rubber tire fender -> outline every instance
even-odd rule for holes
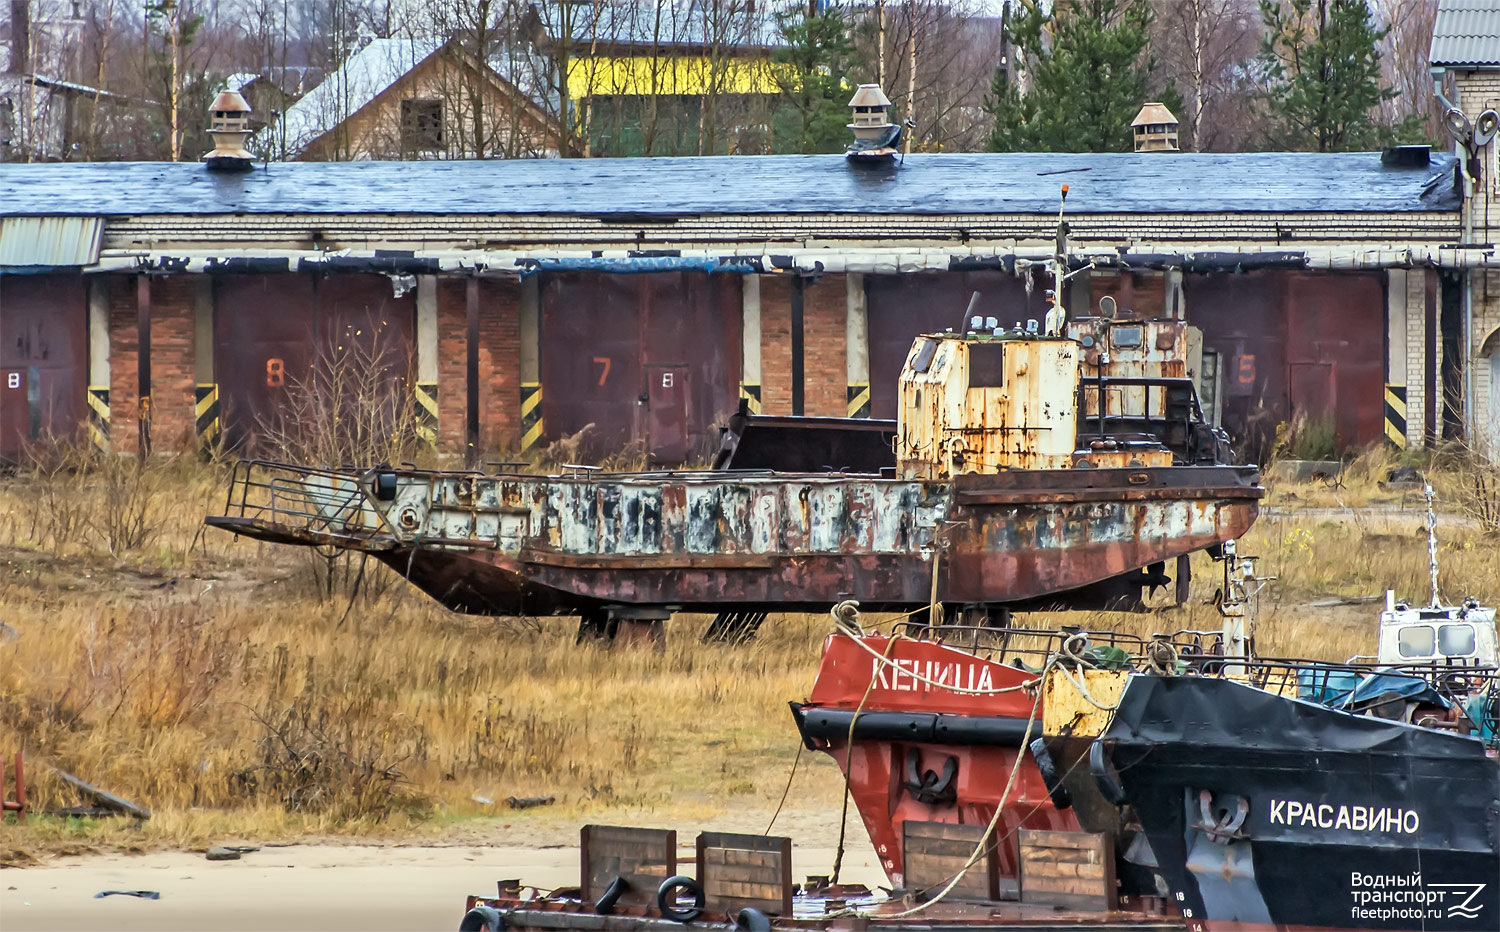
[[[1126,794],[1116,775],[1105,758],[1105,749],[1101,740],[1095,740],[1089,750],[1089,768],[1100,793],[1106,801],[1115,806],[1123,805],[1126,801]]]
[[[506,928],[505,920],[495,908],[482,905],[478,905],[469,910],[462,919],[458,928],[460,932],[503,932]]]
[[[675,875],[666,879],[660,886],[657,893],[657,905],[663,917],[669,920],[681,923],[689,923],[702,916],[705,904],[705,897],[702,887],[691,877],[684,875]],[[678,889],[687,890],[693,897],[695,905],[686,909],[678,909],[675,905],[675,896]]]
[[[630,885],[624,877],[617,875],[607,887],[602,895],[594,904],[594,912],[599,915],[607,915],[613,912],[618,901]]]
[[[1058,769],[1047,748],[1043,738],[1038,737],[1030,743],[1029,748],[1046,787],[1050,798],[1055,808],[1061,811],[1070,808],[1072,804],[1069,792],[1062,784]]]
[[[769,917],[762,911],[751,907],[747,907],[740,910],[735,917],[735,929],[744,932],[771,932],[772,926]]]

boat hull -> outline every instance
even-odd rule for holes
[[[1191,929],[1283,929],[1478,930],[1500,928],[1500,768],[1478,739],[1368,716],[1352,715],[1222,678],[1132,676],[1102,741],[1110,767],[1095,767],[1095,779],[1121,789],[1128,808],[1144,829],[1156,862]]]
[[[842,599],[858,599],[866,610],[908,610],[928,603],[935,583],[939,601],[1023,608],[1140,608],[1143,589],[1164,584],[1170,563],[1181,591],[1187,555],[1242,536],[1256,519],[1261,490],[1255,469],[1217,466],[1016,471],[931,482],[855,475],[715,472],[584,476],[498,476],[420,471],[318,475],[286,465],[253,464],[238,472],[225,513],[207,523],[248,537],[369,552],[452,609],[474,613],[504,615],[574,614],[611,607],[721,611],[823,610]]]
[[[937,643],[869,636],[859,640],[838,634],[828,640],[815,684],[807,702],[791,704],[797,726],[808,748],[828,753],[843,772],[852,799],[894,888],[905,888],[904,827],[907,821],[986,826],[1002,808],[996,831],[1001,894],[1013,898],[1019,891],[1018,828],[1076,832],[1078,824],[1071,813],[1054,807],[1037,765],[1026,750],[1029,739],[1042,735],[1040,717],[1028,729],[1036,694],[1021,687],[1037,682],[1037,675]],[[882,666],[874,655],[889,657],[893,665]],[[959,688],[937,686],[925,679]]]

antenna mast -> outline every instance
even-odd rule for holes
[[[1431,584],[1431,608],[1440,608],[1441,604],[1438,585],[1439,570],[1437,556],[1437,544],[1435,532],[1436,526],[1436,519],[1434,507],[1434,493],[1430,483],[1424,483],[1424,489],[1427,505],[1427,518],[1429,561]]]

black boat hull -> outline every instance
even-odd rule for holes
[[[1477,739],[1377,718],[1352,715],[1227,680],[1204,677],[1133,676],[1102,742],[1106,754],[1093,767],[1097,781],[1122,797],[1148,837],[1157,864],[1191,929],[1282,929],[1478,930],[1500,928],[1500,767]]]

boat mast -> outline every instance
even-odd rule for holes
[[[1434,493],[1430,483],[1424,483],[1424,489],[1427,505],[1427,521],[1430,577],[1431,585],[1431,600],[1430,607],[1435,609],[1441,607],[1438,583],[1439,570],[1437,556],[1437,544],[1435,532],[1436,526],[1436,519],[1434,507]]]

